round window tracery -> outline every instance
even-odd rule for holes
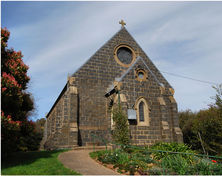
[[[120,61],[124,64],[130,64],[131,63],[133,59],[132,55],[132,51],[128,48],[124,47],[122,47],[118,49],[117,52],[117,56]]]
[[[136,69],[135,70],[135,79],[139,81],[140,82],[144,82],[148,80],[148,78],[147,71],[143,69],[139,68],[138,68]]]
[[[118,64],[119,64],[124,67],[130,67],[130,66],[135,60],[135,53],[133,49],[129,46],[125,44],[119,44],[121,45],[117,45],[114,50],[114,57]]]

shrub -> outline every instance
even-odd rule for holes
[[[150,175],[162,175],[163,173],[163,169],[159,167],[155,167],[155,168],[148,169],[147,171],[149,174]]]
[[[146,170],[147,168],[147,167],[146,163],[145,163],[138,159],[132,158],[133,159],[128,161],[128,162],[123,165],[123,169],[127,172],[128,170],[130,173],[130,175],[134,175],[135,172],[139,170]]]
[[[222,164],[220,163],[218,163],[214,160],[206,159],[202,159],[194,165],[187,174],[193,173],[201,175],[222,175]],[[213,162],[211,161],[215,161],[215,163]]]
[[[20,130],[20,121],[14,121],[12,120],[10,115],[6,116],[8,117],[5,116],[3,111],[1,111],[1,146],[2,156],[6,156],[10,155],[14,152],[15,152],[17,148],[16,145],[18,141],[18,134]]]
[[[212,163],[211,166],[213,176],[214,175],[222,175],[222,164],[220,163]]]
[[[114,129],[112,133],[112,136],[116,143],[122,144],[125,145],[129,145],[130,143],[130,130],[129,128],[127,115],[123,112],[121,106],[119,106],[119,108],[113,110],[113,113]],[[124,150],[126,149],[121,146]]]
[[[179,125],[183,134],[183,139],[184,143],[191,145],[193,145],[190,147],[194,150],[197,150],[202,149],[201,144],[202,143],[196,142],[196,134],[192,132],[193,122],[196,118],[197,116],[197,112],[193,112],[189,109],[186,110],[182,111],[181,110],[178,114],[179,121]]]
[[[170,168],[175,172],[181,175],[184,175],[186,172],[187,166],[188,164],[186,160],[179,155],[168,155],[170,156],[166,156],[164,159],[164,166],[168,168]]]
[[[152,149],[166,151],[176,152],[191,153],[195,153],[195,151],[191,150],[190,147],[186,144],[182,143],[178,143],[174,142],[168,143],[163,142],[159,142],[155,144],[150,148]],[[161,158],[165,158],[165,157],[170,155],[174,155],[174,154],[166,152],[153,152],[153,155],[156,160],[160,160]],[[182,158],[186,159],[189,162],[187,163],[192,163],[193,161],[193,155],[180,154]]]
[[[100,153],[98,152],[94,152],[95,154],[90,153],[90,156],[94,158],[98,157],[98,160],[102,162],[102,163],[113,164],[114,164],[115,167],[119,167],[120,170],[125,170],[127,173],[129,170],[130,174],[134,174],[137,171],[142,170],[146,170],[147,168],[147,163],[149,163],[154,162],[151,157],[144,156],[142,153],[138,152],[137,152],[134,154],[129,154],[123,150],[121,149],[116,149],[112,151],[108,151],[107,156],[103,153],[105,152]]]
[[[192,156],[192,163],[189,157],[181,154],[169,154],[169,153],[164,156],[161,156],[158,160],[160,161],[155,161],[150,155],[151,153],[154,157],[154,154],[147,151],[136,150],[132,153],[128,153],[121,149],[114,149],[116,150],[108,151],[107,156],[105,155],[106,151],[99,151],[90,153],[90,157],[94,158],[98,157],[98,158],[102,163],[113,164],[116,169],[118,166],[118,172],[122,173],[122,170],[124,170],[132,175],[137,171],[142,175],[162,175],[163,173],[169,175],[179,174],[182,175],[204,175],[208,174],[215,175],[222,175],[222,164],[217,162],[216,160],[202,159],[196,156]],[[181,144],[175,144],[171,145],[167,144],[162,145],[158,144],[155,144],[158,149],[161,148],[162,150],[166,148],[169,150],[175,145],[178,147],[173,147],[175,151],[183,151],[184,148],[189,149]],[[156,158],[160,157],[156,154]],[[151,163],[154,165],[147,165]],[[195,151],[189,151],[191,153]],[[164,173],[163,171],[164,168]]]
[[[208,110],[201,110],[197,115],[197,117],[193,122],[192,132],[196,134],[201,134],[201,137],[203,145],[206,151],[211,155],[213,155],[222,154],[222,144],[221,146],[222,140],[222,111],[215,106],[211,106]],[[200,138],[196,136],[196,143],[201,143]]]
[[[131,156],[133,157],[131,158],[135,158],[134,157],[139,160],[143,162],[148,164],[152,163],[156,163],[150,156],[151,153],[146,151],[141,151],[143,152],[137,152]]]
[[[121,149],[116,149],[113,151],[111,151],[107,153],[107,157],[106,155],[103,155],[100,159],[101,162],[105,163],[118,164],[116,163],[120,164],[123,164],[127,162],[128,162],[129,158],[129,154],[125,152]]]
[[[179,114],[179,124],[182,131],[183,135],[184,142],[188,144],[192,144],[192,149],[194,149],[198,151],[198,153],[203,152],[205,150],[207,154],[214,155],[218,155],[218,154],[222,155],[222,144],[221,146],[222,140],[222,84],[215,86],[212,87],[216,90],[216,95],[212,97],[211,98],[215,101],[207,106],[210,108],[202,110],[198,112],[193,112],[190,110],[180,111]]]
[[[199,161],[196,165],[194,169],[200,172],[199,173],[199,174],[204,175],[211,175],[210,167],[211,163],[208,159],[203,159]]]

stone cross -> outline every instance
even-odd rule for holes
[[[122,21],[118,23],[122,25],[122,27],[127,24],[123,22],[125,21],[121,20]]]

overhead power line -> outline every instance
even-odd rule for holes
[[[160,72],[171,75],[183,78],[191,80],[205,83],[212,84],[219,85],[219,84],[211,82],[200,80],[192,78],[187,77],[174,74],[162,71],[160,71]]]

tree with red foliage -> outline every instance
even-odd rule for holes
[[[19,121],[12,121],[11,117],[10,115],[6,116],[5,116],[3,111],[1,111],[1,148],[2,154],[7,154],[5,155],[12,153],[16,148],[18,136],[20,130],[20,126],[21,122]]]
[[[29,67],[25,65],[22,59],[23,55],[22,55],[21,51],[17,52],[12,48],[10,49],[6,49],[8,40],[9,38],[10,32],[5,28],[6,29],[1,29],[1,86],[2,94],[1,92],[2,104],[2,111],[3,109],[5,115],[11,115],[12,120],[24,120],[26,117],[27,112],[32,110],[34,108],[34,104],[29,93],[27,93],[26,89],[28,88],[27,85],[30,80],[31,79],[27,76],[27,72]]]
[[[26,128],[29,129],[29,126],[33,126],[32,122],[27,119],[27,113],[34,109],[34,103],[32,99],[31,94],[27,90],[27,85],[31,79],[27,76],[27,72],[29,68],[27,65],[25,65],[22,59],[23,56],[21,52],[22,51],[16,52],[13,48],[7,49],[8,45],[7,43],[10,35],[10,33],[6,28],[2,29],[1,27],[1,111],[1,135],[2,153],[11,153],[17,149],[19,139],[17,138],[21,137],[21,130],[20,128],[26,125]],[[26,129],[26,133],[23,129],[23,134],[29,135],[31,131],[27,130]],[[35,128],[33,128],[33,133]]]

